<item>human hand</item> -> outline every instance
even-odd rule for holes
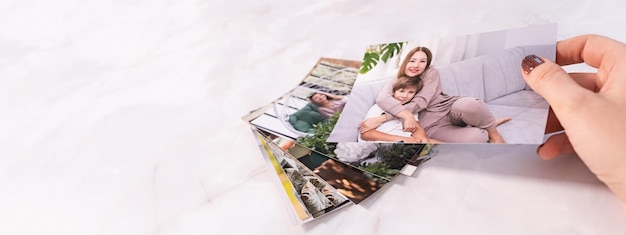
[[[577,153],[590,170],[618,196],[626,208],[626,146],[626,122],[626,75],[626,44],[605,37],[594,35],[585,35],[565,40],[557,43],[556,64],[546,59],[529,56],[522,61],[522,73],[524,78],[533,90],[545,98],[551,107],[550,117],[546,130],[550,132],[561,130],[566,132],[551,136],[543,145],[538,148],[538,154],[545,159],[550,159],[562,154]],[[583,62],[598,69],[596,74],[573,74],[569,75],[559,66]]]
[[[413,132],[417,130],[421,127],[417,121],[415,120],[415,116],[409,111],[405,109],[400,112],[396,115],[399,118],[403,120],[403,131],[406,132]]]
[[[405,118],[407,119],[403,119],[403,131],[408,132],[413,132],[418,129],[419,125],[417,121],[413,118]]]
[[[363,133],[373,129],[375,129],[379,126],[386,120],[386,116],[384,114],[377,117],[374,117],[368,118],[362,121],[359,125],[359,129],[360,133]]]
[[[417,130],[412,133],[411,136],[412,137],[421,143],[431,143],[431,140],[428,138],[424,129],[418,126]]]

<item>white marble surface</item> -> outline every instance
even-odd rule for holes
[[[248,127],[240,118],[249,111],[269,103],[297,84],[321,56],[360,60],[363,47],[371,43],[484,32],[551,22],[559,23],[558,39],[587,33],[603,34],[626,42],[624,1],[545,1],[535,0],[494,3],[490,1],[330,1],[229,1],[167,0],[147,1],[8,0],[0,2],[0,234],[396,234],[402,232],[440,234],[626,234],[626,216],[615,197],[587,171],[575,156],[547,162],[536,159],[533,146],[511,146],[505,149],[473,149],[472,153],[456,146],[441,149],[441,157],[434,159],[415,177],[401,177],[361,204],[344,209],[303,226],[293,226],[280,199],[281,195]]]

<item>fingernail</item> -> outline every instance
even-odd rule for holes
[[[521,63],[522,68],[525,72],[526,73],[530,73],[536,67],[545,62],[544,60],[532,54],[527,56],[522,60],[522,65]]]

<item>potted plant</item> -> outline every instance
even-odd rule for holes
[[[370,45],[364,55],[364,56],[359,73],[364,74],[371,70],[381,61],[385,64],[390,59],[401,53],[402,49],[406,42],[395,42],[397,43],[380,44]],[[396,61],[396,65],[400,63],[399,56]]]

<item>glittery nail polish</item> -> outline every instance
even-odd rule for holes
[[[522,68],[525,72],[526,73],[530,73],[536,67],[545,62],[544,60],[540,58],[535,55],[527,55],[522,61],[522,65],[521,63]]]

